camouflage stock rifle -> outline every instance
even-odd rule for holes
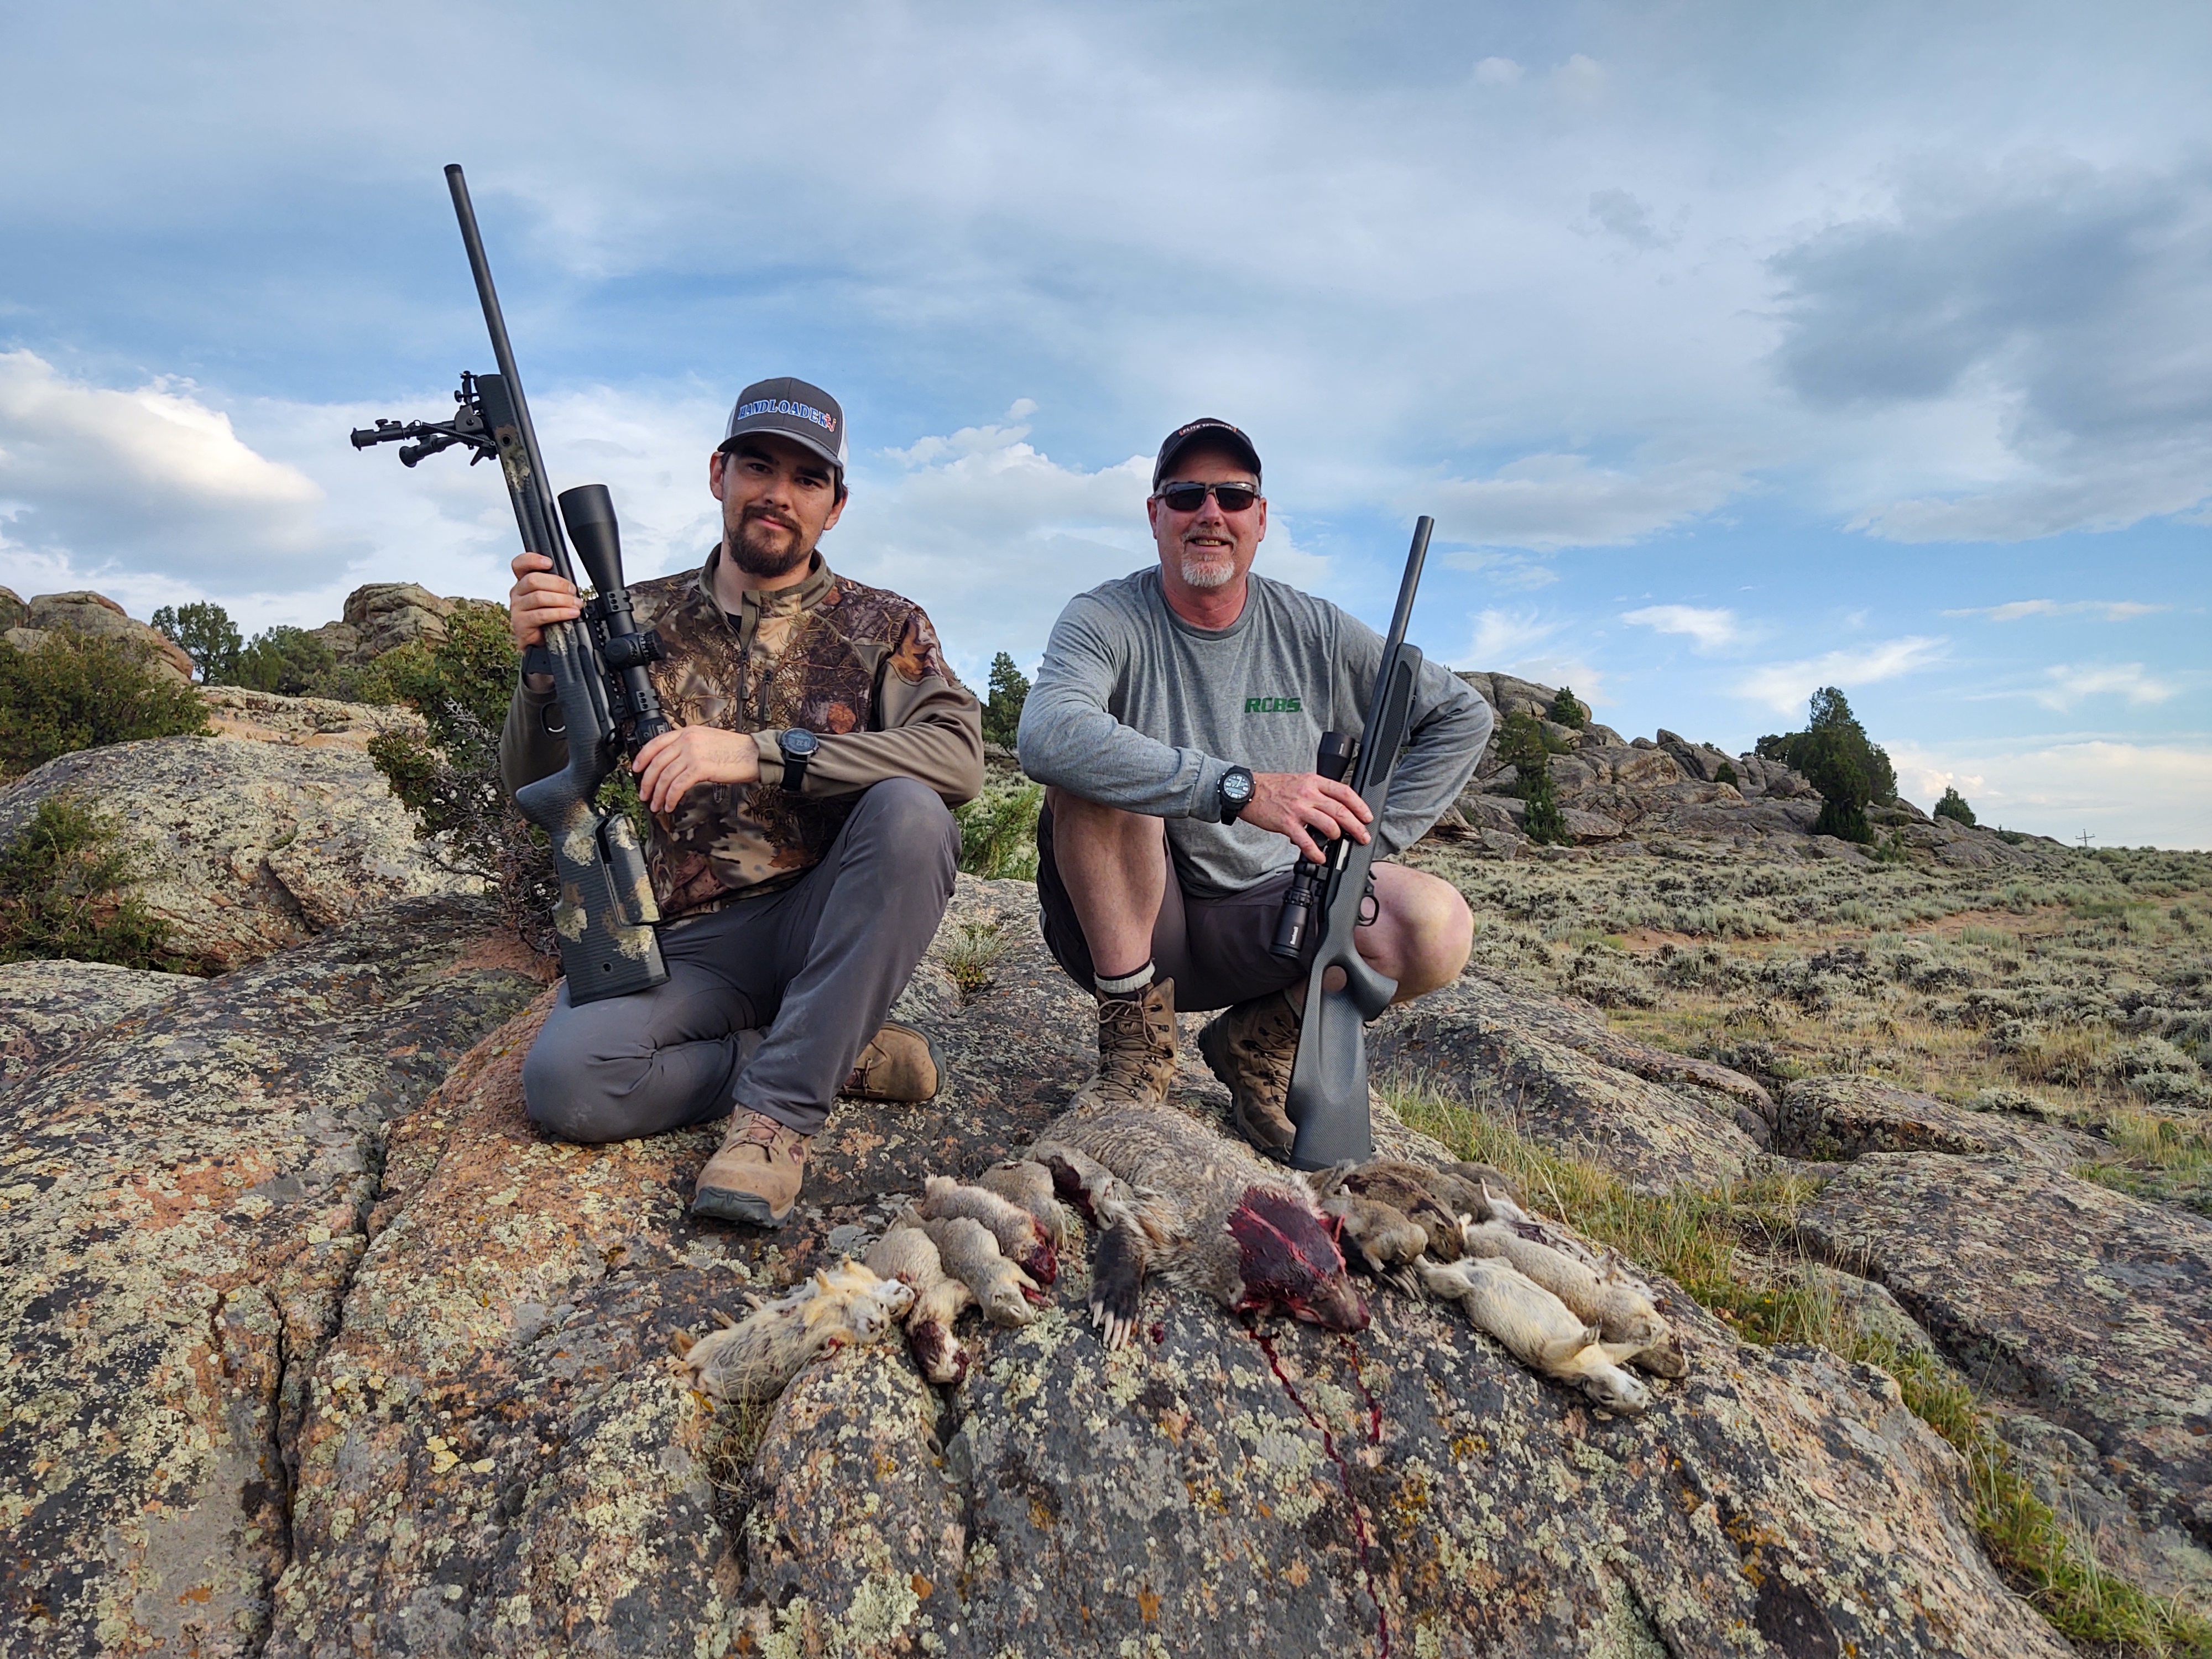
[[[498,374],[462,374],[453,419],[438,423],[383,420],[350,434],[356,448],[405,441],[398,458],[410,469],[427,455],[460,445],[501,465],[525,550],[546,555],[558,574],[574,582],[562,520],[594,590],[579,622],[553,623],[524,659],[524,672],[551,674],[562,724],[547,728],[567,737],[568,766],[519,790],[514,799],[526,818],[548,832],[560,885],[554,924],[572,1004],[651,989],[668,980],[653,927],[659,916],[635,829],[625,812],[599,811],[595,798],[618,763],[671,728],[646,669],[665,654],[657,633],[638,628],[623,580],[617,520],[606,487],[590,483],[562,492],[556,507],[525,399],[462,170],[457,164],[444,169],[498,365]]]

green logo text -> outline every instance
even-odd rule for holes
[[[1246,698],[1243,711],[1248,714],[1266,713],[1303,713],[1301,701],[1296,697],[1273,697],[1256,696]]]

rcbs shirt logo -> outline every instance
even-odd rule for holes
[[[1276,713],[1303,713],[1301,700],[1296,697],[1275,697],[1255,696],[1245,699],[1244,712],[1248,714]]]

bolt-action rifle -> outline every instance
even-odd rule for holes
[[[601,812],[595,798],[619,761],[671,729],[645,666],[665,655],[658,634],[638,628],[623,580],[617,521],[607,488],[596,483],[563,491],[556,505],[523,392],[462,170],[457,164],[444,169],[500,373],[463,375],[453,419],[441,422],[379,421],[350,434],[356,448],[404,440],[398,458],[410,469],[427,455],[460,445],[471,449],[471,465],[489,457],[501,465],[524,548],[547,556],[559,576],[574,581],[562,520],[594,590],[580,622],[552,623],[523,661],[524,672],[551,674],[562,724],[547,728],[566,735],[568,766],[517,791],[519,810],[550,836],[561,890],[553,921],[572,1003],[578,1004],[648,989],[668,980],[653,927],[659,915],[635,827],[623,811]]]
[[[1322,865],[1300,861],[1279,923],[1273,951],[1295,959],[1316,911],[1320,920],[1321,939],[1310,964],[1301,1030],[1287,1094],[1286,1111],[1297,1131],[1289,1160],[1298,1169],[1318,1170],[1347,1160],[1364,1162],[1373,1152],[1363,1027],[1389,1006],[1398,984],[1370,967],[1356,949],[1355,933],[1369,900],[1370,871],[1390,782],[1408,731],[1423,653],[1404,640],[1434,521],[1424,515],[1417,523],[1364,730],[1350,757],[1350,784],[1374,815],[1367,843],[1344,836],[1328,846]],[[1316,769],[1342,781],[1346,738],[1334,732],[1323,737]],[[1340,969],[1343,983],[1334,990],[1325,985],[1330,969]]]

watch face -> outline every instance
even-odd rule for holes
[[[794,730],[786,732],[780,746],[786,755],[809,756],[818,750],[818,738],[812,732],[801,730]]]
[[[1239,771],[1233,771],[1224,776],[1220,786],[1221,793],[1225,800],[1232,805],[1240,806],[1249,803],[1253,795],[1254,783],[1250,775]]]

